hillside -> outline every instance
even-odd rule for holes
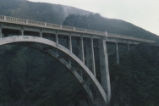
[[[118,34],[131,36],[136,37],[148,39],[155,40],[159,41],[159,37],[154,34],[143,29],[139,27],[125,21],[120,20],[116,19],[112,19],[106,18],[103,17],[98,14],[91,14],[86,16],[76,15],[69,15],[65,20],[63,24],[66,25],[79,27],[84,28],[91,29],[95,30],[106,31],[110,33],[114,33]]]
[[[16,44],[11,45],[0,46],[0,89],[1,87],[0,94],[0,105],[5,106],[84,106],[82,105],[70,105],[71,102],[77,104],[79,100],[83,99],[87,101],[87,97],[85,93],[80,85],[69,71],[55,59],[51,58],[47,55],[33,48],[27,47],[26,48],[26,44],[20,44],[22,45]],[[158,73],[159,67],[159,47],[151,45],[141,45],[131,49],[128,53],[124,52],[120,55],[121,57],[120,65],[116,64],[116,62],[111,60],[109,62],[112,93],[111,104],[110,106],[157,106],[159,103],[158,99],[159,95],[158,91],[159,87],[159,71]],[[115,53],[111,56],[115,57]]]
[[[112,19],[106,18],[94,13],[83,10],[77,8],[60,5],[54,4],[42,3],[38,3],[30,2],[26,0],[0,0],[0,15],[4,15],[18,17],[23,18],[36,20],[49,22],[52,23],[61,24],[79,27],[97,30],[106,31],[110,32],[111,33],[122,34],[137,37],[150,39],[154,40],[159,41],[158,38],[159,39],[156,35],[141,28],[132,24],[122,20]]]
[[[62,24],[66,17],[71,14],[77,14],[84,15],[89,14],[91,13],[80,9],[75,8],[61,5],[54,4],[42,3],[38,3],[30,2],[26,0],[0,0],[0,15],[14,16],[15,17],[23,18],[36,20],[49,22],[58,24]]]
[[[159,86],[159,82],[158,84],[159,78],[159,59],[156,58],[159,58],[159,48],[158,46],[150,45],[140,45],[131,50],[127,53],[122,53],[121,56],[121,64],[119,65],[115,64],[114,61],[110,61],[110,73],[112,89],[112,98],[111,105],[109,106],[158,106],[159,102],[158,100],[159,96],[159,91],[158,93]]]
[[[51,57],[33,48],[27,47],[25,43],[20,44],[22,45],[17,44],[0,46],[0,106],[84,106],[79,104],[79,100],[89,101],[86,95],[84,90],[69,71],[55,59],[49,58]],[[120,64],[116,64],[114,59],[110,59],[116,57],[115,52],[109,55],[110,76],[111,80],[112,96],[110,106],[158,106],[159,102],[158,100],[159,96],[159,91],[158,93],[159,85],[159,58],[159,47],[154,45],[146,44],[140,44],[142,45],[132,47],[129,52],[124,52],[128,50],[120,52]],[[0,0],[0,15],[5,15],[36,20],[79,27],[103,31],[107,31],[111,33],[124,34],[131,36],[155,40],[159,41],[156,35],[141,28],[130,23],[123,21],[124,20],[111,19],[103,17],[98,14],[96,14],[82,10],[76,8],[53,4],[41,3],[35,3],[24,0]],[[35,46],[42,46],[40,45],[29,44]]]
[[[28,47],[22,44],[17,44],[13,45],[10,45],[0,46],[0,106],[73,106],[68,104],[78,102],[80,97],[84,99],[87,100],[87,98],[86,94],[83,89],[79,83],[71,73],[67,68],[63,65],[55,59],[43,53],[36,49]],[[30,44],[33,45],[35,44]]]

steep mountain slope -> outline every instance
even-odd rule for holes
[[[142,45],[135,47],[128,52],[129,53],[123,52],[122,54],[120,58],[121,58],[121,62],[118,66],[114,61],[110,60],[110,73],[112,89],[112,93],[111,106],[157,106],[159,103],[158,99],[159,97],[159,91],[158,93],[159,85],[159,59],[159,46],[149,45],[145,44],[147,45]]]
[[[31,19],[36,20],[49,22],[58,24],[62,24],[67,25],[79,27],[91,29],[105,31],[112,33],[122,34],[136,37],[145,38],[159,41],[157,36],[156,35],[145,30],[130,23],[120,20],[115,19],[111,19],[105,18],[97,14],[83,10],[71,7],[61,5],[44,3],[38,3],[30,2],[26,0],[0,0],[0,15],[5,15],[23,18]]]
[[[67,16],[71,14],[79,14],[84,15],[89,14],[91,13],[80,9],[69,7],[61,5],[54,4],[42,3],[38,3],[30,2],[26,0],[0,0],[0,15],[5,15],[17,17],[30,19],[42,21],[50,22],[58,24],[62,24],[62,23]]]
[[[156,35],[143,29],[132,24],[125,21],[114,19],[105,18],[101,16],[98,14],[91,14],[86,16],[76,15],[71,15],[66,18],[63,24],[66,25],[74,26],[84,28],[103,31],[108,31],[109,33],[113,33],[126,35],[136,37],[148,39],[150,39],[154,40],[159,39]]]
[[[0,105],[4,106],[47,106],[51,105],[60,106],[70,106],[69,103],[73,101],[78,106],[78,100],[82,99],[86,100],[83,89],[79,85],[71,74],[66,72],[69,71],[56,61],[45,55],[33,49],[26,47],[21,46],[17,45],[8,45],[0,47]],[[159,96],[159,91],[158,93],[159,85],[159,71],[159,47],[152,45],[139,45],[141,46],[135,47],[128,52],[120,52],[121,64],[117,64],[111,60],[109,61],[110,67],[110,73],[112,92],[112,97],[110,106],[158,106],[159,102],[158,100]],[[156,35],[142,29],[130,23],[124,21],[113,19],[104,18],[97,14],[93,14],[82,10],[64,6],[52,4],[40,3],[35,3],[29,2],[25,0],[0,0],[0,14],[24,18],[35,19],[35,20],[44,21],[60,24],[75,26],[79,27],[99,30],[103,31],[107,31],[111,33],[124,34],[137,37],[151,39],[159,39]],[[64,92],[61,88],[67,88]],[[69,15],[75,13],[78,15]],[[113,56],[115,59],[115,52]]]
[[[85,99],[83,100],[87,101],[87,96],[85,92],[79,83],[69,70],[54,58],[36,49],[29,47],[25,46],[21,46],[24,44],[18,44],[12,45],[13,44],[10,45],[0,46],[0,106],[73,106],[69,104],[77,104],[80,100]],[[41,46],[40,44],[37,46]]]

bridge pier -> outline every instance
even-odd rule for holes
[[[71,54],[72,52],[72,38],[70,34],[69,39],[69,47]]]
[[[84,38],[84,48],[85,58],[85,62],[86,66],[92,71],[93,74],[97,73],[95,71],[95,64],[94,53],[93,40],[94,39],[88,38]]]
[[[94,48],[94,43],[92,38],[91,41],[91,46],[92,58],[92,67],[94,76],[96,77],[96,68],[95,61]]]
[[[56,44],[59,44],[58,34],[57,31],[55,37],[56,35]]]
[[[116,45],[116,63],[119,64],[120,64],[120,60],[119,51],[119,44],[118,43],[114,44]]]
[[[85,57],[84,50],[84,46],[83,37],[80,38],[81,44],[81,58],[84,64],[85,64]]]
[[[85,38],[83,39],[84,43],[84,48],[85,60],[85,64],[92,72],[91,68],[92,68],[90,65],[90,57],[91,59],[90,50],[90,46],[91,48],[90,44],[90,40],[87,38]]]
[[[24,29],[23,26],[20,30],[22,36],[24,36]]]
[[[104,89],[107,94],[108,102],[110,100],[111,96],[111,92],[110,81],[109,70],[108,59],[108,55],[106,41],[102,40],[100,40],[99,44],[100,58],[100,64],[101,78],[101,83]]]

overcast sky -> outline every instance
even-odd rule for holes
[[[71,6],[94,12],[99,13],[104,17],[113,18],[125,20],[143,28],[154,33],[159,35],[159,0],[31,0],[29,1],[40,2],[46,2],[59,4]]]

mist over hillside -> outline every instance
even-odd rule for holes
[[[90,14],[90,12],[75,8],[61,5],[56,4],[40,3],[31,2],[26,0],[0,0],[0,15],[14,16],[15,17],[31,19],[36,20],[49,22],[58,24],[62,24],[66,17],[71,14],[76,14],[85,15]]]
[[[84,90],[71,73],[68,72],[69,70],[56,60],[51,58],[47,55],[26,46],[27,44],[24,43],[20,44],[11,45],[11,44],[0,47],[0,106],[84,106],[79,104],[80,100],[84,101],[89,104],[89,100]],[[159,88],[159,58],[159,46],[148,44],[143,44],[136,46],[130,48],[130,51],[126,52],[127,50],[120,49],[120,43],[119,46],[119,50],[124,50],[119,53],[120,57],[120,64],[117,64],[114,58],[116,58],[116,52],[108,53],[109,61],[111,84],[112,96],[111,101],[109,106],[158,106],[159,102],[158,100],[159,96],[158,90]],[[44,21],[52,23],[67,25],[96,30],[103,31],[107,31],[110,33],[122,34],[124,35],[142,38],[154,40],[158,42],[159,37],[152,33],[132,24],[122,20],[105,18],[98,14],[75,8],[61,5],[44,3],[40,3],[30,2],[26,0],[0,0],[0,15],[4,15],[35,20]],[[112,49],[115,48],[108,44],[107,47]],[[43,46],[35,44],[34,46]]]
[[[154,40],[158,41],[159,38],[154,34],[143,29],[132,24],[122,20],[112,19],[106,18],[92,12],[90,12],[76,8],[62,5],[45,3],[36,2],[32,2],[25,0],[0,0],[0,15],[4,15],[22,18],[30,19],[35,20],[48,22],[57,24],[61,24],[79,27],[83,28],[94,29],[92,30],[108,31],[109,33],[113,33],[126,35],[131,36],[148,39]]]
[[[98,14],[82,15],[83,16],[79,15],[76,15],[72,14],[67,17],[63,23],[65,25],[73,26],[78,27],[89,29],[103,31],[105,32],[106,31],[110,33],[114,33],[117,34],[130,36],[135,37],[146,39],[150,39],[152,40],[159,41],[159,37],[152,33],[148,31],[144,30],[144,29],[130,23],[122,20],[117,19],[113,19],[102,17],[102,16]]]

